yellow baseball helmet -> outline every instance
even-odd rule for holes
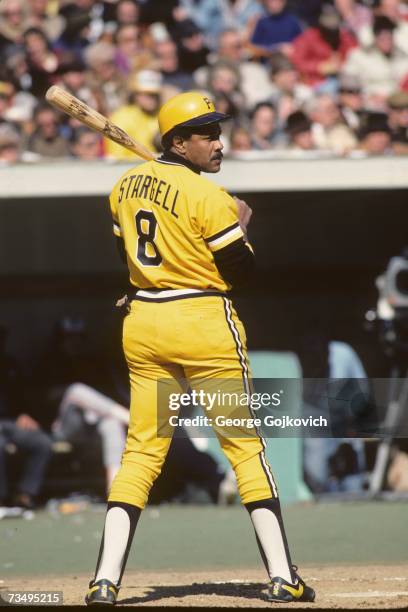
[[[168,100],[161,108],[158,117],[160,132],[162,137],[176,127],[190,127],[201,126],[219,122],[229,119],[228,115],[216,111],[213,102],[204,93],[197,91],[189,91],[175,96]]]

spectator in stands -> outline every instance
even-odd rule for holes
[[[75,37],[82,39],[85,44],[99,41],[104,31],[104,7],[109,3],[93,0],[67,0],[61,4],[60,12],[66,18],[66,28],[64,34],[65,38],[71,38],[72,43]]]
[[[313,137],[315,144],[318,149],[334,151],[334,153],[341,154],[347,153],[357,146],[357,139],[352,131],[344,122],[341,115],[340,110],[332,96],[325,94],[321,94],[308,103],[308,109],[313,122],[312,129]]]
[[[280,50],[286,53],[291,51],[291,43],[302,31],[301,25],[296,16],[287,9],[287,0],[263,0],[263,4],[267,15],[259,19],[255,27],[251,40],[252,45],[255,49],[258,56],[267,55],[272,51]]]
[[[126,75],[127,75],[138,67],[133,64],[139,52],[140,54],[141,49],[139,41],[139,30],[137,26],[133,24],[123,24],[118,27],[115,33],[114,40],[117,49],[115,62],[120,71]]]
[[[130,24],[125,24],[118,27],[115,33],[114,39],[117,49],[115,62],[120,71],[125,75],[128,75],[132,72],[136,71],[145,67],[151,63],[152,59],[151,53],[142,46],[140,39],[140,34],[139,29],[136,25]]]
[[[135,25],[138,23],[140,15],[140,8],[138,2],[135,0],[118,0],[116,7],[116,19],[119,28],[122,25]]]
[[[331,5],[325,4],[322,8],[317,27],[310,28],[297,37],[293,44],[293,52],[292,59],[306,84],[313,86],[319,85],[329,78],[337,76],[341,69],[343,63],[349,53],[357,44],[353,35],[341,26],[341,18]]]
[[[26,92],[30,91],[32,80],[28,70],[27,60],[23,49],[18,48],[15,52],[11,53],[6,59],[3,65],[5,70],[12,75],[14,83],[19,90]]]
[[[126,95],[125,79],[119,72],[115,63],[116,55],[116,49],[114,45],[106,42],[98,42],[89,46],[85,52],[85,61],[90,70],[87,80],[93,94],[97,100],[97,108],[102,114],[107,115],[112,113],[125,103]]]
[[[21,157],[21,138],[19,133],[16,128],[12,125],[4,122],[0,124],[0,166],[13,164],[19,161]],[[1,107],[1,97],[0,99],[0,109]]]
[[[360,141],[359,148],[368,155],[386,155],[392,153],[391,144],[391,135],[387,116],[385,113],[375,112],[366,112],[362,118],[359,136]]]
[[[61,135],[60,128],[60,121],[59,116],[55,110],[48,105],[41,105],[34,111],[34,123],[35,127],[34,131],[28,140],[28,150],[38,154],[43,157],[52,158],[65,157],[69,155],[69,149],[65,138]]]
[[[209,69],[207,86],[206,88],[211,94],[211,96],[216,98],[221,94],[229,104],[230,108],[229,110],[234,118],[238,118],[245,105],[244,97],[240,89],[240,74],[235,65],[224,60],[215,64]]]
[[[0,121],[5,121],[13,123],[19,130],[22,135],[27,130],[32,118],[34,109],[37,104],[36,98],[27,92],[21,91],[17,91],[17,85],[15,79],[11,76],[7,70],[3,72],[4,77],[2,77],[0,68]]]
[[[26,410],[26,403],[23,397],[24,382],[19,364],[15,358],[6,351],[7,328],[0,326],[0,506],[5,504],[11,492],[8,486],[8,480],[6,468],[6,445],[13,444],[23,455],[24,459],[23,470],[12,499],[12,504],[27,508],[34,508],[42,484],[44,475],[51,456],[51,439],[41,429],[37,421],[31,415],[21,412],[22,405]]]
[[[179,54],[180,68],[188,73],[192,73],[199,68],[207,64],[207,59],[209,54],[209,50],[205,43],[204,37],[202,33],[192,22],[187,21],[180,25],[178,34],[179,38]]]
[[[342,117],[345,122],[352,131],[355,132],[359,129],[360,123],[361,113],[363,109],[364,102],[361,89],[360,79],[353,76],[344,74],[340,76],[339,83],[338,101]]]
[[[233,154],[238,152],[247,151],[251,150],[252,146],[250,133],[242,127],[237,127],[232,130],[230,137],[230,153]]]
[[[343,68],[344,73],[360,78],[363,92],[367,98],[378,104],[384,103],[386,99],[396,88],[396,84],[408,73],[408,56],[395,48],[394,38],[395,23],[387,17],[377,16],[374,21],[373,29],[374,33],[374,44],[367,49],[359,48],[351,52]]]
[[[379,5],[376,11],[376,15],[381,15],[387,17],[397,25],[394,31],[394,42],[396,49],[408,55],[408,23],[407,16],[408,18],[407,3],[400,0],[379,0]],[[369,44],[373,42],[373,37],[366,43]]]
[[[50,14],[48,10],[49,4],[48,0],[28,0],[28,18],[27,23],[29,27],[39,28],[43,30],[48,40],[52,42],[56,40],[62,33],[65,23],[61,15],[54,14]]]
[[[164,3],[163,0],[143,0],[140,4],[140,12],[139,23],[145,26],[159,22],[164,24],[172,36],[177,28],[178,23],[183,21],[188,17],[185,11],[179,7],[179,0],[166,0]]]
[[[361,45],[365,46],[370,43],[367,31],[371,26],[373,18],[372,11],[358,0],[335,0],[335,5],[341,16],[344,24],[346,26],[352,31]]]
[[[71,153],[76,158],[83,161],[90,161],[100,159],[102,156],[102,139],[96,132],[84,126],[81,126],[73,129],[70,143],[71,145]]]
[[[54,47],[59,51],[70,51],[82,57],[84,50],[91,43],[90,34],[90,29],[91,17],[89,13],[89,9],[86,5],[82,6],[74,2],[69,2],[62,4],[59,10],[60,15],[64,21],[64,28]]]
[[[277,114],[274,106],[268,102],[258,103],[252,112],[251,117],[250,131],[252,148],[256,150],[268,150],[274,148],[284,147],[286,143],[286,138],[282,130],[278,124]]]
[[[255,0],[181,0],[180,5],[187,11],[188,15],[194,22],[199,29],[203,31],[207,43],[210,48],[216,50],[218,46],[217,42],[219,37],[223,30],[227,29],[235,29],[242,32],[247,39],[254,26],[256,21],[263,13],[261,4]]]
[[[129,103],[121,107],[111,115],[111,120],[139,142],[151,150],[157,150],[154,143],[158,130],[157,116],[160,105],[161,76],[158,72],[150,70],[144,70],[130,76],[128,83],[128,89],[130,93],[129,99]],[[110,140],[106,140],[106,152],[108,156],[118,159],[132,159],[136,157],[135,154],[120,146]]]
[[[266,67],[255,61],[249,61],[247,55],[242,33],[236,30],[231,29],[227,29],[220,34],[218,41],[218,50],[217,54],[212,54],[209,58],[210,66],[218,62],[224,60],[233,64],[240,74],[241,90],[244,96],[246,106],[246,110],[253,108],[256,104],[269,98],[272,93],[272,88],[268,78],[268,73]],[[205,88],[208,77],[209,66],[204,66],[194,72],[194,78],[198,86]]]
[[[388,100],[388,105],[389,111],[388,120],[391,131],[392,148],[395,154],[402,155],[408,155],[408,92],[404,91],[400,91],[392,95]]]
[[[306,85],[300,82],[300,76],[293,64],[285,55],[280,52],[276,52],[272,54],[269,62],[271,83],[273,89],[272,91],[271,98],[278,111],[279,118],[284,123],[288,115],[299,108],[313,96],[313,90]]]
[[[38,98],[43,98],[47,89],[53,84],[53,80],[58,68],[58,59],[55,53],[51,49],[51,47],[43,31],[38,28],[30,28],[24,32],[24,48],[26,56],[28,71],[31,77],[31,85],[30,92]]]
[[[91,90],[87,82],[86,76],[86,67],[83,61],[71,53],[66,53],[61,59],[58,71],[57,84],[86,103],[93,108],[97,108],[97,99]]]
[[[295,151],[308,151],[316,149],[314,142],[311,128],[312,126],[311,122],[307,115],[302,111],[298,110],[290,114],[287,119],[286,126],[286,131],[288,135],[288,148]]]
[[[26,10],[24,6],[23,0],[4,0],[1,2],[0,13],[0,50],[5,56],[16,45],[22,44],[23,40],[23,34],[27,25],[27,17]]]
[[[157,62],[157,69],[161,73],[163,84],[169,86],[176,88],[178,92],[194,89],[194,80],[191,74],[182,70],[181,71],[177,47],[172,38],[168,38],[155,44],[155,55]]]

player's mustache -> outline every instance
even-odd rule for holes
[[[211,158],[211,161],[215,160],[219,160],[222,161],[223,157],[224,157],[222,153],[219,153],[215,155]]]

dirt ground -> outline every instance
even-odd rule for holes
[[[126,574],[123,586],[120,592],[119,605],[137,606],[214,607],[241,607],[262,608],[272,606],[265,598],[265,577],[262,571],[252,570],[246,572],[241,570],[224,570],[208,572],[130,572]],[[301,608],[398,609],[408,609],[408,566],[404,565],[385,566],[321,566],[305,567],[302,572],[302,576],[315,590],[317,595],[315,604],[302,604]],[[62,576],[8,578],[0,583],[1,591],[14,590],[63,590],[65,605],[82,605],[89,577],[84,575],[72,576]],[[290,607],[298,610],[301,605],[289,606],[279,604],[279,609]]]

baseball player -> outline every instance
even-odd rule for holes
[[[245,331],[227,295],[229,288],[244,284],[253,274],[254,256],[245,232],[252,213],[245,202],[233,198],[224,190],[201,176],[201,172],[216,173],[221,169],[223,145],[220,141],[220,123],[229,117],[216,111],[213,102],[201,92],[193,91],[176,95],[162,106],[158,118],[164,153],[159,158],[129,170],[114,186],[110,199],[114,233],[126,258],[133,290],[128,313],[124,320],[123,345],[130,373],[131,391],[130,423],[121,467],[113,482],[109,496],[103,537],[95,574],[86,597],[86,604],[115,604],[136,526],[154,480],[159,474],[170,444],[170,437],[158,436],[158,380],[163,379],[174,381],[175,388],[185,378],[192,389],[197,381],[213,384],[228,379],[244,392],[249,390],[250,374],[247,356]],[[279,602],[314,601],[314,591],[303,582],[292,564],[283,525],[277,489],[270,467],[266,459],[264,441],[258,436],[229,437],[217,431],[219,441],[235,472],[241,499],[251,518],[262,557],[270,578],[270,600]]]

